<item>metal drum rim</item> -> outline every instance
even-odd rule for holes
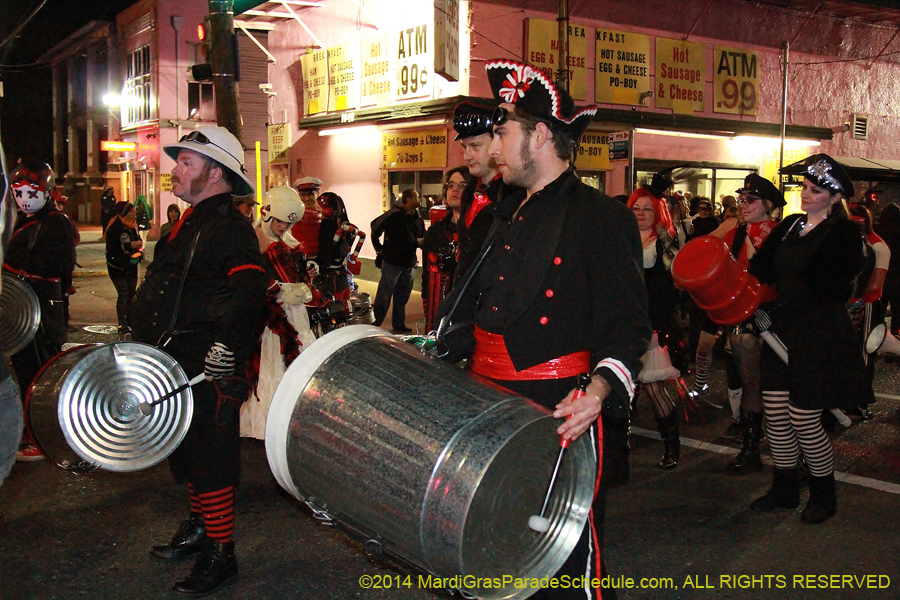
[[[23,294],[32,308],[31,314],[32,318],[26,329],[27,336],[22,337],[18,344],[14,344],[10,345],[4,344],[2,349],[4,355],[10,356],[17,353],[27,347],[34,337],[40,325],[40,301],[33,289],[23,278],[5,272],[2,273],[3,289],[7,289],[7,283],[10,283],[12,288],[16,289]]]
[[[283,489],[299,500],[304,501],[303,495],[297,488],[290,475],[287,454],[287,436],[295,407],[304,390],[321,365],[336,352],[348,344],[363,339],[374,337],[395,337],[380,327],[359,324],[343,327],[332,331],[313,342],[302,354],[302,359],[295,360],[287,369],[276,390],[269,408],[266,425],[266,453],[270,468],[276,480]]]

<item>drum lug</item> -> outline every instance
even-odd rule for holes
[[[379,540],[372,538],[366,540],[364,545],[366,552],[370,554],[380,558],[384,556],[383,544]]]
[[[325,507],[317,502],[314,498],[304,499],[304,503],[309,507],[312,512],[315,519],[330,527],[334,527],[334,520]]]

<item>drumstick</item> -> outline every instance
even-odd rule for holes
[[[542,533],[548,532],[550,525],[550,521],[544,516],[555,484],[565,451],[569,445],[570,439],[561,436],[560,443],[560,451],[550,481],[540,514],[541,515],[530,515],[528,522],[528,526],[535,531]],[[573,401],[585,395],[587,386],[591,383],[591,377],[587,374],[580,374],[578,378],[575,391],[572,399]],[[571,419],[573,415],[569,415],[566,420]]]
[[[149,416],[153,414],[153,407],[175,396],[203,380],[205,377],[205,373],[201,373],[182,385],[158,399],[151,402],[140,403],[139,408],[141,413],[146,416]]]

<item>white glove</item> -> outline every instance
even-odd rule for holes
[[[297,305],[304,304],[312,299],[312,293],[308,285],[304,283],[280,283],[281,291],[280,298],[286,305]]]
[[[204,363],[204,372],[207,380],[218,379],[232,375],[235,369],[235,358],[233,353],[228,347],[221,343],[215,342],[211,347],[206,356]]]
[[[319,275],[319,266],[315,261],[309,260],[307,263],[307,274],[311,277],[315,277]]]

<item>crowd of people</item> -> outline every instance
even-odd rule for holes
[[[393,207],[370,224],[380,278],[373,304],[375,326],[390,318],[393,333],[410,334],[406,313],[421,249],[423,311],[439,357],[538,402],[561,420],[557,433],[569,441],[587,435],[600,462],[592,511],[573,552],[557,575],[603,577],[607,568],[601,559],[607,488],[628,479],[629,422],[637,405],[648,401],[664,446],[658,467],[673,470],[681,462],[679,414],[698,400],[710,402],[709,374],[717,347],[725,344],[729,404],[741,449],[723,468],[732,476],[762,470],[760,445],[765,435],[775,464],[771,489],[747,505],[757,513],[799,507],[801,468],[809,474],[810,495],[801,519],[819,524],[837,513],[833,449],[825,428],[829,418],[871,417],[873,358],[864,349],[867,334],[900,299],[900,206],[886,203],[875,219],[870,206],[856,202],[853,182],[838,162],[823,153],[807,158],[799,213],[781,217],[787,200],[772,182],[752,172],[721,204],[677,189],[669,170],[655,174],[626,197],[613,200],[581,181],[572,164],[573,153],[597,107],[576,107],[567,93],[530,66],[505,59],[485,64],[495,103],[462,102],[454,111],[453,126],[466,163],[443,173],[442,202],[446,209],[425,228],[416,189],[403,189]],[[109,188],[101,200],[108,272],[117,293],[118,331],[169,352],[190,375],[203,372],[206,379],[193,387],[194,412],[188,434],[168,460],[175,480],[185,486],[187,515],[170,541],[149,549],[158,561],[197,558],[192,571],[171,588],[174,594],[192,597],[209,594],[239,577],[234,540],[234,490],[239,481],[240,436],[264,439],[268,408],[285,371],[315,339],[314,321],[336,304],[349,311],[354,284],[344,262],[359,231],[350,221],[342,199],[311,176],[257,195],[244,174],[241,143],[223,127],[202,127],[163,149],[175,162],[171,190],[188,208],[170,205],[140,289],[138,271],[153,213],[145,198],[119,203]],[[4,270],[27,281],[41,301],[41,328],[28,346],[10,357],[16,382],[27,382],[59,352],[66,337],[64,299],[74,265],[76,230],[52,197],[53,173],[43,162],[22,161],[9,178],[19,214],[3,260]],[[744,274],[737,289],[714,290],[726,302],[712,311],[679,286],[678,256],[689,244],[716,242],[723,261]],[[20,460],[40,459],[26,411]],[[751,294],[754,308],[735,322],[721,308]],[[20,392],[0,363],[0,402]],[[535,598],[573,598],[560,590],[541,590]],[[576,380],[586,373],[591,382],[576,394]],[[589,586],[577,597],[600,597]],[[3,457],[0,482],[12,465]],[[3,415],[6,428],[23,426]]]

